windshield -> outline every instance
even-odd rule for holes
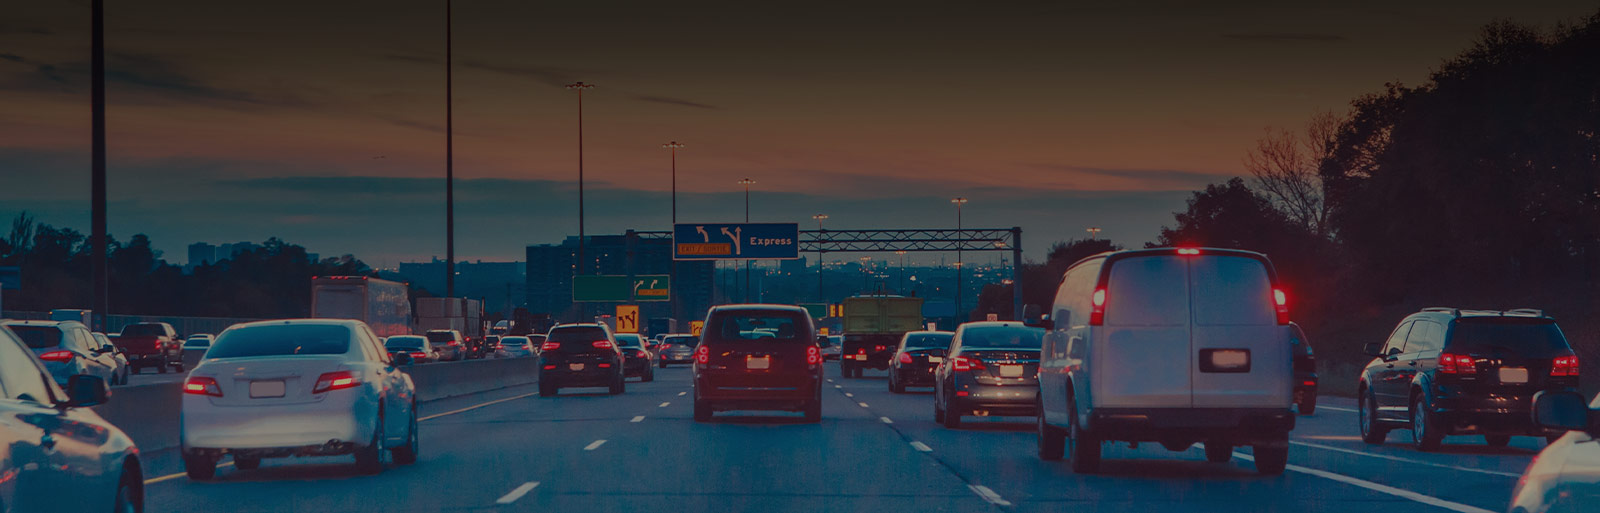
[[[183,345],[186,347],[207,347],[211,345],[212,340],[208,337],[192,337],[185,340]]]
[[[425,342],[425,338],[420,336],[391,336],[385,342],[385,347],[389,349],[419,349],[423,347]]]
[[[961,344],[963,348],[986,349],[992,348],[999,349],[1023,349],[1040,350],[1045,330],[1037,328],[1017,327],[978,327],[964,330],[961,335]]]
[[[905,343],[905,349],[928,349],[932,348],[943,349],[949,349],[953,338],[954,333],[936,333],[932,334],[908,334]]]
[[[12,324],[7,326],[15,333],[31,348],[38,349],[57,347],[61,344],[63,334],[61,330],[52,326],[43,326],[21,325]]]
[[[348,353],[352,334],[347,327],[336,325],[265,325],[231,329],[224,333],[206,353],[205,357],[209,359],[242,357],[343,354]]]

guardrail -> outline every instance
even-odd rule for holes
[[[114,387],[109,402],[92,408],[98,414],[124,431],[145,452],[178,447],[182,396],[181,381],[138,386]],[[405,369],[415,383],[419,401],[431,401],[537,382],[539,358],[514,358],[435,363],[418,365]]]

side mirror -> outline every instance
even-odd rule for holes
[[[1574,431],[1588,431],[1591,426],[1591,414],[1582,395],[1572,391],[1543,391],[1534,395],[1533,419],[1535,424],[1541,427]]]
[[[1372,342],[1364,345],[1363,351],[1367,356],[1378,357],[1384,356],[1382,353],[1383,343],[1379,342]]]
[[[65,391],[68,397],[65,407],[87,407],[106,403],[109,399],[109,392],[105,380],[97,376],[87,375],[74,375],[69,377]]]
[[[409,366],[415,363],[414,357],[408,352],[403,351],[394,354],[392,358],[393,364],[399,366]]]
[[[1047,318],[1043,319],[1040,319],[1030,324],[1026,324],[1027,326],[1040,328],[1050,332],[1055,329],[1054,321]]]

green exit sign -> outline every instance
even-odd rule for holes
[[[631,280],[625,275],[574,275],[573,280],[573,302],[624,302],[647,301],[670,301],[670,275],[635,275]]]

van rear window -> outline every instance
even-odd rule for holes
[[[1112,265],[1108,282],[1104,324],[1122,326],[1164,326],[1187,325],[1189,321],[1188,288],[1187,269],[1183,259],[1176,256],[1157,255],[1135,257],[1118,260]]]
[[[802,333],[805,329],[804,321],[798,316],[787,312],[720,312],[711,317],[706,330],[716,334],[717,340],[730,341],[788,341],[809,340],[810,333]]]
[[[1203,256],[1190,258],[1194,321],[1197,325],[1276,325],[1275,307],[1272,302],[1272,283],[1264,264],[1255,258],[1236,256]]]

